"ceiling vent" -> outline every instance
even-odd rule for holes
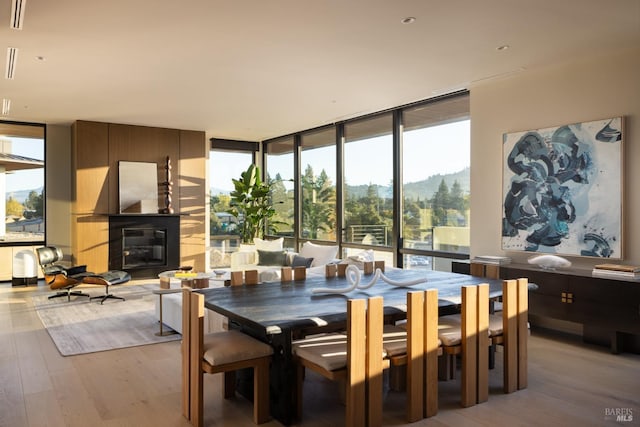
[[[11,100],[9,99],[4,98],[2,102],[2,110],[1,114],[4,116],[8,116],[9,114],[11,104]]]
[[[18,48],[8,47],[7,50],[6,66],[5,79],[14,79],[15,73],[16,61],[17,63]]]
[[[10,19],[10,28],[15,29],[21,30],[23,26],[24,16],[24,8],[27,0],[12,0],[11,14]]]

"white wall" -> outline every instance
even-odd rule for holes
[[[531,253],[519,252],[506,252],[501,251],[502,185],[502,137],[504,133],[535,129],[624,115],[624,188],[624,263],[640,264],[640,134],[640,48],[610,53],[602,56],[574,59],[569,62],[542,69],[524,71],[509,78],[485,82],[471,87],[471,256],[488,254],[510,256],[516,261],[524,262]],[[590,268],[601,260],[591,258],[569,257],[576,267]]]

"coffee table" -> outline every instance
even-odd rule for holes
[[[209,281],[214,275],[213,273],[205,272],[191,273],[178,270],[170,270],[158,274],[160,281],[160,289],[170,289],[170,283],[172,279],[181,281],[181,287],[202,288],[209,288]]]

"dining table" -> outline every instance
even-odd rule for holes
[[[345,277],[308,276],[303,280],[196,290],[205,295],[205,307],[227,317],[229,321],[229,328],[237,329],[271,345],[274,350],[270,371],[270,408],[272,417],[286,425],[290,425],[294,420],[297,397],[295,391],[296,368],[292,353],[292,342],[310,334],[342,330],[346,329],[346,303],[348,299],[368,298],[375,296],[383,296],[385,322],[392,322],[405,318],[407,293],[415,290],[438,289],[439,314],[443,315],[458,312],[461,304],[461,287],[489,283],[489,298],[494,300],[502,296],[502,280],[491,279],[461,274],[429,270],[387,268],[383,274],[389,282],[379,279],[366,289],[357,288],[347,291],[352,283]],[[249,371],[243,377],[239,375],[238,390],[250,398],[252,383]],[[362,275],[360,286],[369,285],[374,275]],[[316,293],[321,288],[328,292]],[[405,283],[414,283],[409,286],[400,286]]]

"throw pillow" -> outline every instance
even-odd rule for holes
[[[254,238],[254,242],[256,250],[273,251],[279,251],[283,250],[283,246],[284,238],[280,238],[272,240],[265,240],[258,238]]]
[[[306,258],[313,258],[313,263],[312,261],[311,267],[315,267],[324,265],[334,260],[336,257],[338,250],[338,245],[319,245],[309,242],[305,242],[300,250],[299,255]]]
[[[281,250],[277,251],[267,251],[258,249],[258,265],[265,266],[282,266],[286,264],[286,252]]]
[[[307,258],[297,255],[295,255],[291,263],[291,267],[298,267],[303,266],[307,268],[311,267],[312,261],[313,263],[313,258]]]

